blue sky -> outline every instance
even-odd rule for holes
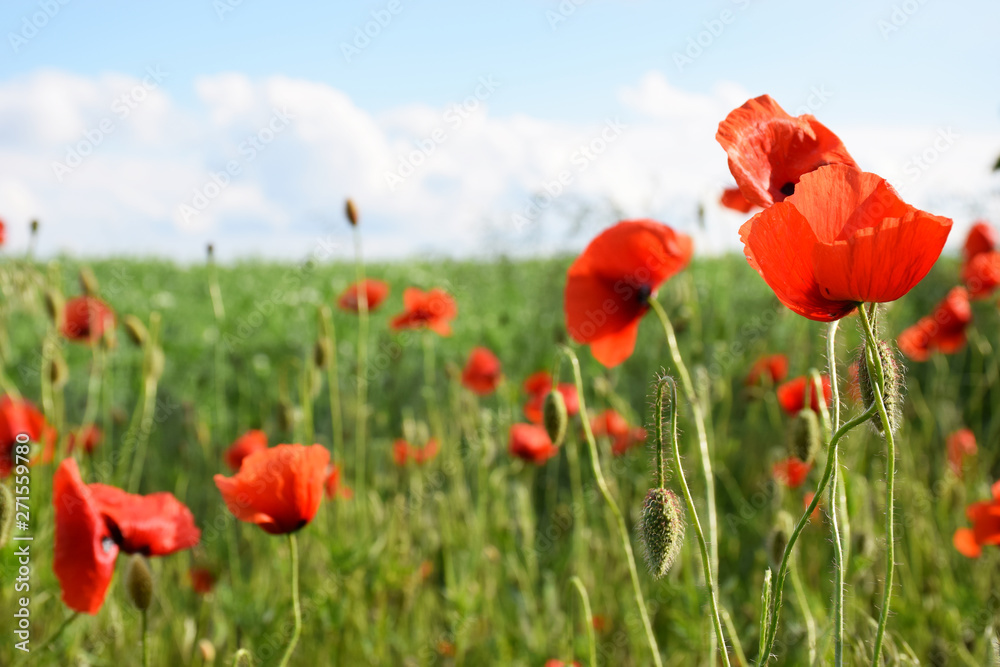
[[[150,66],[167,73],[155,91],[159,111],[140,108],[127,130],[94,151],[85,197],[74,208],[89,230],[123,197],[110,188],[102,204],[95,192],[100,161],[110,173],[138,160],[153,175],[158,155],[167,181],[188,168],[211,173],[233,148],[209,145],[220,135],[219,116],[248,118],[238,131],[266,122],[266,107],[292,94],[302,104],[325,91],[341,96],[333,107],[384,138],[387,154],[403,154],[438,123],[449,106],[469,97],[482,76],[500,83],[481,105],[475,125],[442,147],[403,202],[382,204],[397,193],[378,189],[376,176],[363,184],[307,150],[316,131],[294,126],[296,141],[278,139],[227,196],[246,205],[197,229],[182,229],[165,193],[159,205],[130,213],[139,216],[117,250],[157,251],[185,256],[188,242],[250,229],[256,241],[245,244],[240,253],[301,252],[301,243],[287,238],[314,233],[320,225],[300,221],[329,202],[320,194],[299,212],[286,198],[304,192],[275,185],[293,161],[329,168],[330,202],[352,189],[371,199],[375,253],[393,257],[427,249],[474,251],[489,218],[506,216],[561,159],[555,153],[619,115],[633,127],[631,144],[639,144],[637,126],[659,132],[705,132],[694,113],[716,113],[706,130],[723,118],[728,101],[769,92],[792,113],[816,91],[825,91],[815,115],[846,139],[854,132],[875,164],[896,169],[942,127],[960,127],[963,160],[986,160],[974,149],[1000,134],[999,3],[906,0],[828,3],[755,0],[678,3],[644,0],[510,0],[502,3],[404,0],[347,3],[186,0],[158,3],[21,0],[4,3],[0,18],[8,42],[0,51],[0,100],[13,128],[25,119],[16,96],[37,95],[36,105],[79,105],[74,131],[29,141],[0,132],[25,160],[30,149],[50,162],[106,112],[118,91],[128,91]],[[478,209],[461,208],[469,220],[448,223],[461,242],[435,235],[433,220],[404,221],[398,213],[410,207],[432,218],[446,207],[430,200],[483,186],[462,182],[463,164],[523,140],[518,156],[559,135],[566,139],[535,160],[517,158],[495,174],[504,184],[480,189]],[[615,160],[649,172],[651,184],[642,195],[600,180],[574,182],[581,197],[620,199],[627,213],[643,214],[641,200],[651,201],[649,214],[681,217],[682,194],[662,185],[664,161],[692,162],[685,153],[643,155],[621,143]],[[56,191],[71,199],[80,192],[27,178],[29,167],[16,174],[0,172],[0,198],[6,191],[23,205],[0,212],[14,226],[29,202],[47,202]],[[234,99],[211,99],[225,76],[240,78],[228,82],[261,109],[221,108]],[[726,173],[722,151],[698,145],[673,147],[703,151],[722,168],[704,172],[706,193]],[[385,25],[349,58],[342,49],[379,16]],[[94,251],[68,221],[55,223],[68,247]],[[254,199],[273,213],[242,221],[237,213]],[[276,82],[289,80],[317,86],[290,94]],[[923,183],[939,189],[962,179],[937,175]],[[364,129],[358,129],[322,145],[329,153]],[[285,236],[281,244],[266,244],[268,231]],[[51,94],[56,89],[80,91],[69,98]],[[23,22],[46,23],[34,34]],[[893,137],[879,146],[880,127]],[[381,158],[371,173],[386,172]],[[544,247],[559,248],[561,235]],[[986,179],[983,194],[997,183]]]

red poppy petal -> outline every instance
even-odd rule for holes
[[[614,367],[629,358],[634,350],[639,328],[640,319],[635,319],[624,328],[616,332],[593,341],[590,345],[591,352],[596,360],[608,368]]]
[[[195,525],[191,510],[170,493],[161,492],[143,496],[131,494],[117,488],[100,484],[90,484],[89,488],[95,504],[122,550],[128,553],[139,553],[149,556],[166,555],[196,545],[200,538],[200,531]]]
[[[953,543],[956,549],[965,556],[969,558],[977,558],[981,556],[982,548],[976,541],[972,530],[965,528],[960,528],[955,531],[953,539]]]

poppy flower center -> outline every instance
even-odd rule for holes
[[[652,293],[652,288],[648,285],[641,285],[637,290],[636,297],[639,303],[645,305],[648,301]]]
[[[793,195],[795,190],[795,184],[791,182],[787,182],[780,188],[780,192],[787,197]]]

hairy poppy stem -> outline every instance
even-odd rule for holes
[[[287,648],[278,667],[286,667],[298,641],[301,631],[302,622],[299,592],[299,560],[296,535],[293,533],[288,533],[288,539],[290,554],[292,577],[292,593],[294,620],[294,626],[291,639]]]
[[[670,396],[671,443],[677,475],[684,496],[691,522],[693,523],[701,554],[705,579],[711,607],[715,633],[718,638],[723,665],[730,666],[724,633],[722,627],[714,575],[704,532],[700,522],[682,465],[677,428],[677,390],[676,381],[671,377],[665,376],[657,382],[656,397],[656,431],[658,452],[662,453],[663,431],[663,419],[662,410],[664,389],[669,384]]]
[[[628,530],[621,512],[608,487],[602,472],[596,441],[591,427],[584,396],[584,387],[578,358],[570,348],[563,346],[562,350],[570,361],[572,366],[579,399],[579,411],[589,449],[593,471],[600,491],[615,518],[626,557],[635,598],[638,606],[640,615],[656,667],[662,667],[662,660],[649,618],[640,584]]]
[[[579,594],[583,612],[585,625],[587,631],[589,652],[589,661],[590,667],[596,667],[596,640],[592,612],[587,591],[580,577],[574,575],[570,580],[571,585],[573,585]]]
[[[859,415],[842,426],[835,432],[829,444],[826,464],[823,475],[812,500],[793,530],[783,553],[771,596],[771,611],[762,651],[757,660],[758,666],[766,665],[770,658],[776,636],[784,583],[787,575],[791,553],[798,538],[818,504],[831,479],[833,471],[833,464],[840,441],[846,433],[869,420],[875,412],[876,407],[872,406]]]
[[[369,315],[367,291],[364,287],[365,273],[362,252],[362,243],[359,228],[355,225],[354,230],[356,270],[356,281],[359,287],[357,292],[358,302],[358,318],[359,324],[355,439],[355,487],[359,500],[364,498],[364,489],[366,446],[365,448],[367,420],[367,353],[369,322]]]
[[[875,642],[872,666],[878,666],[890,607],[894,569],[894,536],[893,532],[894,508],[895,451],[893,434],[883,397],[885,386],[884,370],[878,345],[878,340],[870,320],[869,314],[862,305],[859,309],[867,340],[866,353],[866,361],[870,375],[876,379],[873,391],[875,403],[883,425],[883,432],[886,444],[886,555],[886,570],[882,604]]]
[[[844,586],[847,564],[838,518],[839,508],[839,464],[838,453],[834,451],[833,468],[830,484],[829,499],[831,529],[834,545],[835,580],[833,601],[834,611],[833,637],[834,643],[834,664],[838,667],[843,666],[843,642],[844,624],[843,620]],[[829,327],[827,337],[827,357],[833,407],[831,419],[833,431],[839,428],[840,412],[840,398],[838,388],[838,377],[836,361],[836,336],[839,320],[834,320]]]
[[[150,648],[148,638],[148,610],[143,609],[141,615],[141,638],[143,667],[150,667]]]

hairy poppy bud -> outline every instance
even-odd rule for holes
[[[79,279],[80,285],[86,295],[94,297],[98,296],[99,292],[99,283],[93,271],[89,267],[83,266],[79,272]]]
[[[357,209],[352,199],[348,198],[345,204],[345,213],[348,220],[352,227],[357,227],[359,218]]]
[[[123,320],[123,323],[129,338],[137,346],[143,346],[148,336],[148,332],[145,326],[140,319],[133,315],[126,315]]]
[[[314,363],[317,368],[325,368],[330,358],[331,354],[329,339],[325,338],[319,338],[316,342],[314,348]]]
[[[69,378],[69,371],[68,366],[61,355],[56,354],[49,359],[48,366],[48,371],[49,379],[54,388],[59,389],[64,387]]]
[[[65,305],[65,301],[61,293],[57,289],[50,288],[45,291],[44,295],[46,311],[50,319],[56,327],[61,326],[64,309]]]
[[[680,551],[683,541],[685,526],[685,516],[678,497],[672,491],[662,488],[654,488],[647,491],[639,523],[640,539],[648,569],[654,578],[660,578],[667,574]]]
[[[561,392],[557,390],[550,390],[545,398],[543,406],[543,423],[553,445],[557,447],[561,445],[565,436],[567,428],[568,416],[564,398]]]
[[[245,649],[240,649],[235,654],[233,663],[233,667],[252,667],[252,658],[250,653]]]
[[[126,575],[126,588],[129,599],[136,608],[142,611],[147,610],[151,604],[154,588],[152,575],[143,555],[135,554],[130,559]]]
[[[10,490],[6,485],[0,484],[0,549],[4,548],[10,539],[15,517],[15,500]]]
[[[821,450],[821,440],[819,420],[816,413],[810,409],[802,409],[789,427],[787,445],[789,454],[806,463],[812,463]]]
[[[793,530],[793,520],[791,516],[788,512],[782,510],[777,515],[775,523],[768,537],[768,554],[771,565],[775,570],[779,569],[783,556]]]
[[[877,348],[882,367],[885,382],[883,396],[883,400],[889,422],[890,432],[896,433],[902,421],[903,386],[902,369],[893,346],[885,341],[878,341]],[[861,344],[858,354],[858,383],[864,406],[866,410],[876,403],[875,397],[876,383],[869,373],[866,357],[867,342]],[[876,412],[870,420],[877,434],[884,435],[880,413]]]

